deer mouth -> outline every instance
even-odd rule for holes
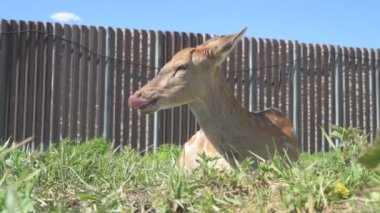
[[[128,102],[129,106],[133,108],[137,108],[144,111],[149,112],[153,111],[155,110],[150,110],[148,109],[153,107],[152,106],[156,104],[158,100],[158,98],[148,99],[144,99],[146,98],[139,97],[135,95],[131,95],[129,98]]]

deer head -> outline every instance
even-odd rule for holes
[[[241,39],[246,31],[245,27],[240,33],[214,38],[197,47],[184,49],[175,54],[171,60],[167,63],[153,79],[140,89],[130,96],[129,103],[130,107],[138,108],[147,113],[151,113],[159,110],[166,109],[190,103],[203,97],[216,77],[216,73],[220,65],[227,57]]]

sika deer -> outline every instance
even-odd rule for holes
[[[129,103],[130,107],[138,108],[144,112],[149,113],[186,104],[190,107],[205,134],[199,132],[185,144],[185,148],[180,160],[185,167],[189,168],[196,165],[197,153],[203,151],[214,156],[221,156],[233,167],[237,166],[234,162],[240,162],[249,157],[255,157],[252,153],[265,159],[271,159],[276,152],[283,156],[287,154],[290,160],[297,160],[299,155],[298,144],[294,135],[292,125],[288,119],[280,112],[274,109],[270,109],[258,112],[249,112],[243,108],[229,87],[225,77],[220,69],[220,65],[227,57],[244,35],[246,28],[239,33],[210,39],[198,47],[184,49],[175,54],[172,58],[150,82],[130,96]]]

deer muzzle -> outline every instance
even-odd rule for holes
[[[129,98],[128,102],[129,106],[133,108],[137,108],[142,110],[146,108],[151,105],[155,104],[157,101],[157,99],[151,99],[151,100],[136,96],[137,95],[131,95]]]

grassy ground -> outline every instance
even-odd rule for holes
[[[340,138],[346,141],[334,151],[312,155],[302,154],[300,161],[292,165],[285,165],[281,159],[277,157],[272,161],[261,163],[255,171],[250,170],[249,161],[242,163],[238,170],[229,172],[216,170],[207,166],[207,162],[213,160],[204,157],[201,167],[191,172],[185,172],[176,166],[176,160],[181,150],[177,147],[163,146],[157,153],[143,156],[129,149],[114,153],[110,144],[101,139],[97,139],[78,145],[66,141],[44,152],[26,152],[4,146],[0,150],[0,212],[215,212],[219,211],[226,212],[380,212],[380,169],[366,170],[356,160],[362,145],[356,142],[365,140],[360,136],[351,133],[352,137]]]

